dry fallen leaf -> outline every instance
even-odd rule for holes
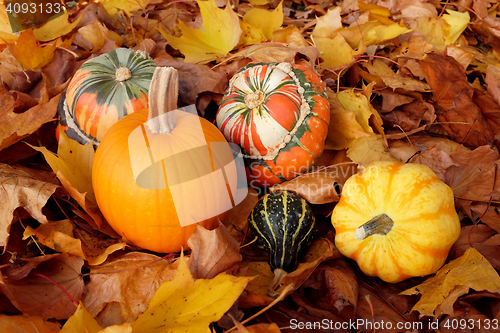
[[[223,272],[228,271],[243,259],[240,253],[240,244],[233,238],[224,225],[220,224],[218,228],[210,231],[199,225],[197,227],[188,240],[188,246],[192,249],[192,253],[188,260],[188,265],[192,274],[194,279],[211,279]]]
[[[500,293],[500,277],[496,271],[486,259],[478,252],[473,248],[469,248],[463,255],[447,264],[438,271],[435,276],[429,278],[421,284],[417,286],[404,291],[403,295],[421,294],[422,296],[412,309],[412,311],[418,311],[421,317],[438,315],[435,311],[439,305],[446,304],[446,307],[441,306],[440,313],[445,313],[453,316],[453,304],[459,296],[466,294],[470,287],[476,291],[486,290],[495,293]]]
[[[40,128],[43,124],[54,120],[60,95],[55,96],[46,102],[40,100],[38,105],[26,109],[23,105],[19,105],[18,98],[21,96],[15,92],[11,93],[4,88],[0,86],[0,122],[2,125],[0,128],[0,151],[28,136]]]
[[[36,236],[40,243],[59,252],[66,253],[80,257],[85,260],[91,265],[97,265],[101,264],[105,261],[109,254],[119,250],[125,249],[126,244],[113,239],[107,242],[100,241],[101,248],[94,246],[91,250],[88,246],[89,242],[82,244],[82,240],[74,237],[74,228],[73,223],[69,220],[60,220],[62,221],[52,222],[42,225],[35,229],[27,226],[25,230],[23,240],[31,236]],[[99,242],[96,238],[95,243]]]
[[[41,223],[47,223],[48,221],[42,210],[50,196],[54,193],[58,186],[52,183],[37,179],[22,169],[18,169],[5,164],[0,164],[0,202],[3,202],[0,206],[0,246],[6,246],[9,235],[10,226],[14,218],[14,212],[18,207],[22,207],[34,218]]]
[[[209,324],[220,319],[225,312],[230,308],[244,290],[251,277],[237,277],[222,273],[211,279],[200,279],[194,280],[185,261],[181,254],[178,267],[172,280],[163,283],[156,292],[147,309],[132,325],[133,331],[138,333],[143,332],[152,333],[159,332],[210,332]]]
[[[308,279],[304,283],[301,288],[303,289],[305,294],[315,308],[319,309],[326,310],[346,320],[355,320],[356,309],[358,300],[358,288],[357,279],[350,265],[344,257],[326,262],[317,267]],[[311,310],[308,310],[312,315]]]
[[[0,291],[21,311],[26,314],[38,316],[44,319],[54,318],[59,319],[66,319],[70,317],[75,310],[76,306],[63,292],[60,287],[64,288],[69,295],[78,302],[83,292],[84,284],[81,274],[81,270],[83,265],[83,259],[74,256],[70,256],[63,254],[54,254],[38,257],[21,259],[20,263],[24,263],[26,267],[14,267],[3,269],[0,278]],[[44,278],[43,276],[47,277],[55,281],[58,285]]]
[[[42,318],[35,316],[23,315],[9,316],[4,314],[0,314],[0,332],[11,333],[17,332],[22,333],[59,333],[61,328],[61,324],[48,321],[44,321]]]
[[[443,111],[436,115],[441,126],[446,130],[451,138],[455,141],[469,147],[477,147],[483,145],[492,144],[494,136],[489,126],[480,109],[472,99],[474,93],[473,89],[466,78],[463,67],[453,58],[435,54],[428,54],[426,58],[419,63],[427,82],[431,88],[437,104]]]
[[[357,164],[355,163],[344,162],[326,167],[321,169],[303,174],[293,179],[269,188],[271,192],[285,190],[290,191],[298,194],[312,204],[322,204],[334,202],[338,202],[341,189],[347,179],[351,176],[357,173]]]
[[[485,145],[470,152],[460,145],[450,156],[457,164],[449,167],[446,171],[445,176],[446,182],[453,190],[455,197],[468,200],[488,202],[491,198],[497,201],[500,197],[500,192],[498,188],[500,185],[500,173],[496,172],[499,162],[500,156],[497,150]]]
[[[294,284],[295,288],[299,288],[302,284],[312,273],[321,262],[331,259],[339,258],[342,256],[329,240],[325,238],[320,238],[313,242],[303,257],[299,258],[300,262],[296,270],[287,274],[283,279],[282,286],[276,292],[281,292],[284,286]],[[240,307],[249,307],[266,305],[275,300],[267,295],[268,289],[274,277],[274,275],[270,268],[268,262],[258,261],[247,262],[240,263],[242,270],[246,276],[256,276],[249,284],[246,289],[247,293],[239,299],[239,303]]]
[[[87,292],[83,297],[82,301],[86,308],[95,318],[107,303],[116,302],[120,304],[122,314],[124,322],[131,322],[147,309],[147,304],[153,297],[155,292],[164,281],[172,279],[179,262],[171,263],[165,260],[160,260],[160,257],[150,254],[138,252],[131,252],[123,255],[114,255],[103,264],[92,267],[90,274],[90,281],[86,286]]]

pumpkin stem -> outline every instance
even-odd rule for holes
[[[286,276],[287,272],[282,269],[278,268],[277,267],[274,271],[274,277],[270,285],[269,285],[267,294],[271,297],[276,298],[281,293],[276,292],[285,276]]]
[[[118,67],[120,68],[116,69],[115,75],[115,79],[120,82],[130,79],[132,76],[130,70],[126,67]]]
[[[377,234],[384,235],[388,234],[391,230],[394,224],[393,220],[386,214],[384,213],[373,218],[356,229],[355,236],[355,240],[363,240],[372,235]]]
[[[169,133],[175,128],[176,122],[174,112],[168,112],[177,109],[178,87],[178,71],[172,67],[156,67],[149,89],[149,112],[147,125],[152,133],[159,134],[165,134]]]

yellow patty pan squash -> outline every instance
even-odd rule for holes
[[[447,185],[440,181],[436,175],[429,167],[418,164],[407,164],[381,161],[370,164],[364,171],[349,178],[345,183],[340,200],[334,209],[331,217],[332,223],[336,231],[335,244],[342,254],[356,261],[361,269],[366,275],[378,277],[387,282],[396,283],[411,277],[422,276],[434,273],[444,264],[450,249],[460,235],[460,222],[455,209],[453,192]]]

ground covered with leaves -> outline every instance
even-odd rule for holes
[[[4,249],[0,259],[0,332],[301,332],[356,332],[500,332],[500,237],[500,165],[500,22],[498,1],[480,0],[437,1],[413,0],[310,0],[180,1],[142,0],[132,1],[100,0],[75,4],[63,15],[36,28],[13,34],[4,7],[0,7],[0,246]],[[319,235],[300,262],[298,269],[285,277],[277,300],[266,295],[273,276],[267,263],[267,254],[252,244],[247,219],[262,189],[251,189],[247,198],[228,213],[223,225],[211,232],[199,227],[189,240],[191,251],[169,254],[152,253],[127,244],[107,225],[96,204],[90,180],[94,148],[80,145],[62,135],[56,141],[57,105],[71,77],[85,60],[120,47],[147,51],[159,66],[172,66],[179,71],[181,100],[186,104],[195,104],[201,116],[213,121],[222,95],[235,71],[252,61],[302,63],[317,72],[326,84],[332,113],[326,148],[318,163],[319,172],[302,176],[279,186],[299,193],[311,203],[318,222]],[[392,284],[364,275],[353,261],[344,258],[334,246],[334,232],[329,216],[339,196],[343,182],[361,166],[380,160],[427,164],[453,191],[463,230],[439,273]]]

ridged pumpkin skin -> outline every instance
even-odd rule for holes
[[[230,85],[222,99],[216,118],[217,125],[224,134],[228,141],[240,145],[249,162],[249,181],[255,186],[270,186],[293,178],[311,168],[323,151],[330,118],[329,103],[325,94],[325,83],[306,66],[287,63],[252,63],[239,70],[231,80]]]
[[[83,144],[88,144],[92,139],[97,144],[101,141],[108,129],[121,118],[135,111],[147,108],[148,104],[148,90],[156,64],[146,53],[123,48],[119,48],[110,52],[88,60],[79,68],[71,80],[58,108],[58,112],[61,118],[61,125],[69,137]],[[125,79],[128,75],[127,68],[131,77]],[[123,70],[117,72],[119,68]]]
[[[98,205],[102,213],[112,228],[132,243],[140,247],[153,251],[164,253],[179,251],[183,248],[188,249],[187,240],[199,224],[208,229],[214,229],[225,214],[221,214],[210,219],[182,227],[180,226],[170,189],[146,189],[138,186],[135,181],[130,159],[128,140],[130,133],[139,126],[143,125],[148,119],[148,110],[141,110],[126,116],[111,127],[99,146],[94,159],[92,174],[93,187]],[[173,135],[177,137],[175,141],[176,149],[189,149],[194,145],[199,144],[199,139],[195,135],[189,136],[193,132],[191,123],[178,122],[174,130],[167,135]],[[227,142],[223,136],[214,125],[202,118],[196,117],[202,126],[206,142]],[[207,201],[211,203],[216,198],[214,194],[216,190],[215,186],[209,189],[205,188],[196,189],[206,193]],[[221,190],[228,191],[224,183]],[[171,149],[166,144],[164,149]],[[197,156],[193,156],[193,164]]]
[[[248,219],[251,230],[254,235],[258,237],[257,245],[269,253],[269,264],[272,270],[281,269],[287,272],[291,272],[296,268],[299,253],[310,245],[316,233],[315,224],[315,218],[313,213],[306,201],[298,195],[294,193],[286,191],[279,191],[270,193],[261,198],[252,211]]]
[[[336,246],[342,254],[356,261],[363,272],[370,276],[377,276],[387,282],[396,283],[411,277],[423,276],[435,273],[443,265],[452,246],[460,235],[460,222],[455,209],[453,192],[447,185],[440,181],[433,171],[425,165],[387,162],[373,162],[364,171],[349,178],[344,185],[340,200],[333,210],[331,220],[336,232],[335,239]],[[379,214],[387,214],[393,221],[392,229],[386,234],[374,234],[362,240],[355,240],[356,229]]]

